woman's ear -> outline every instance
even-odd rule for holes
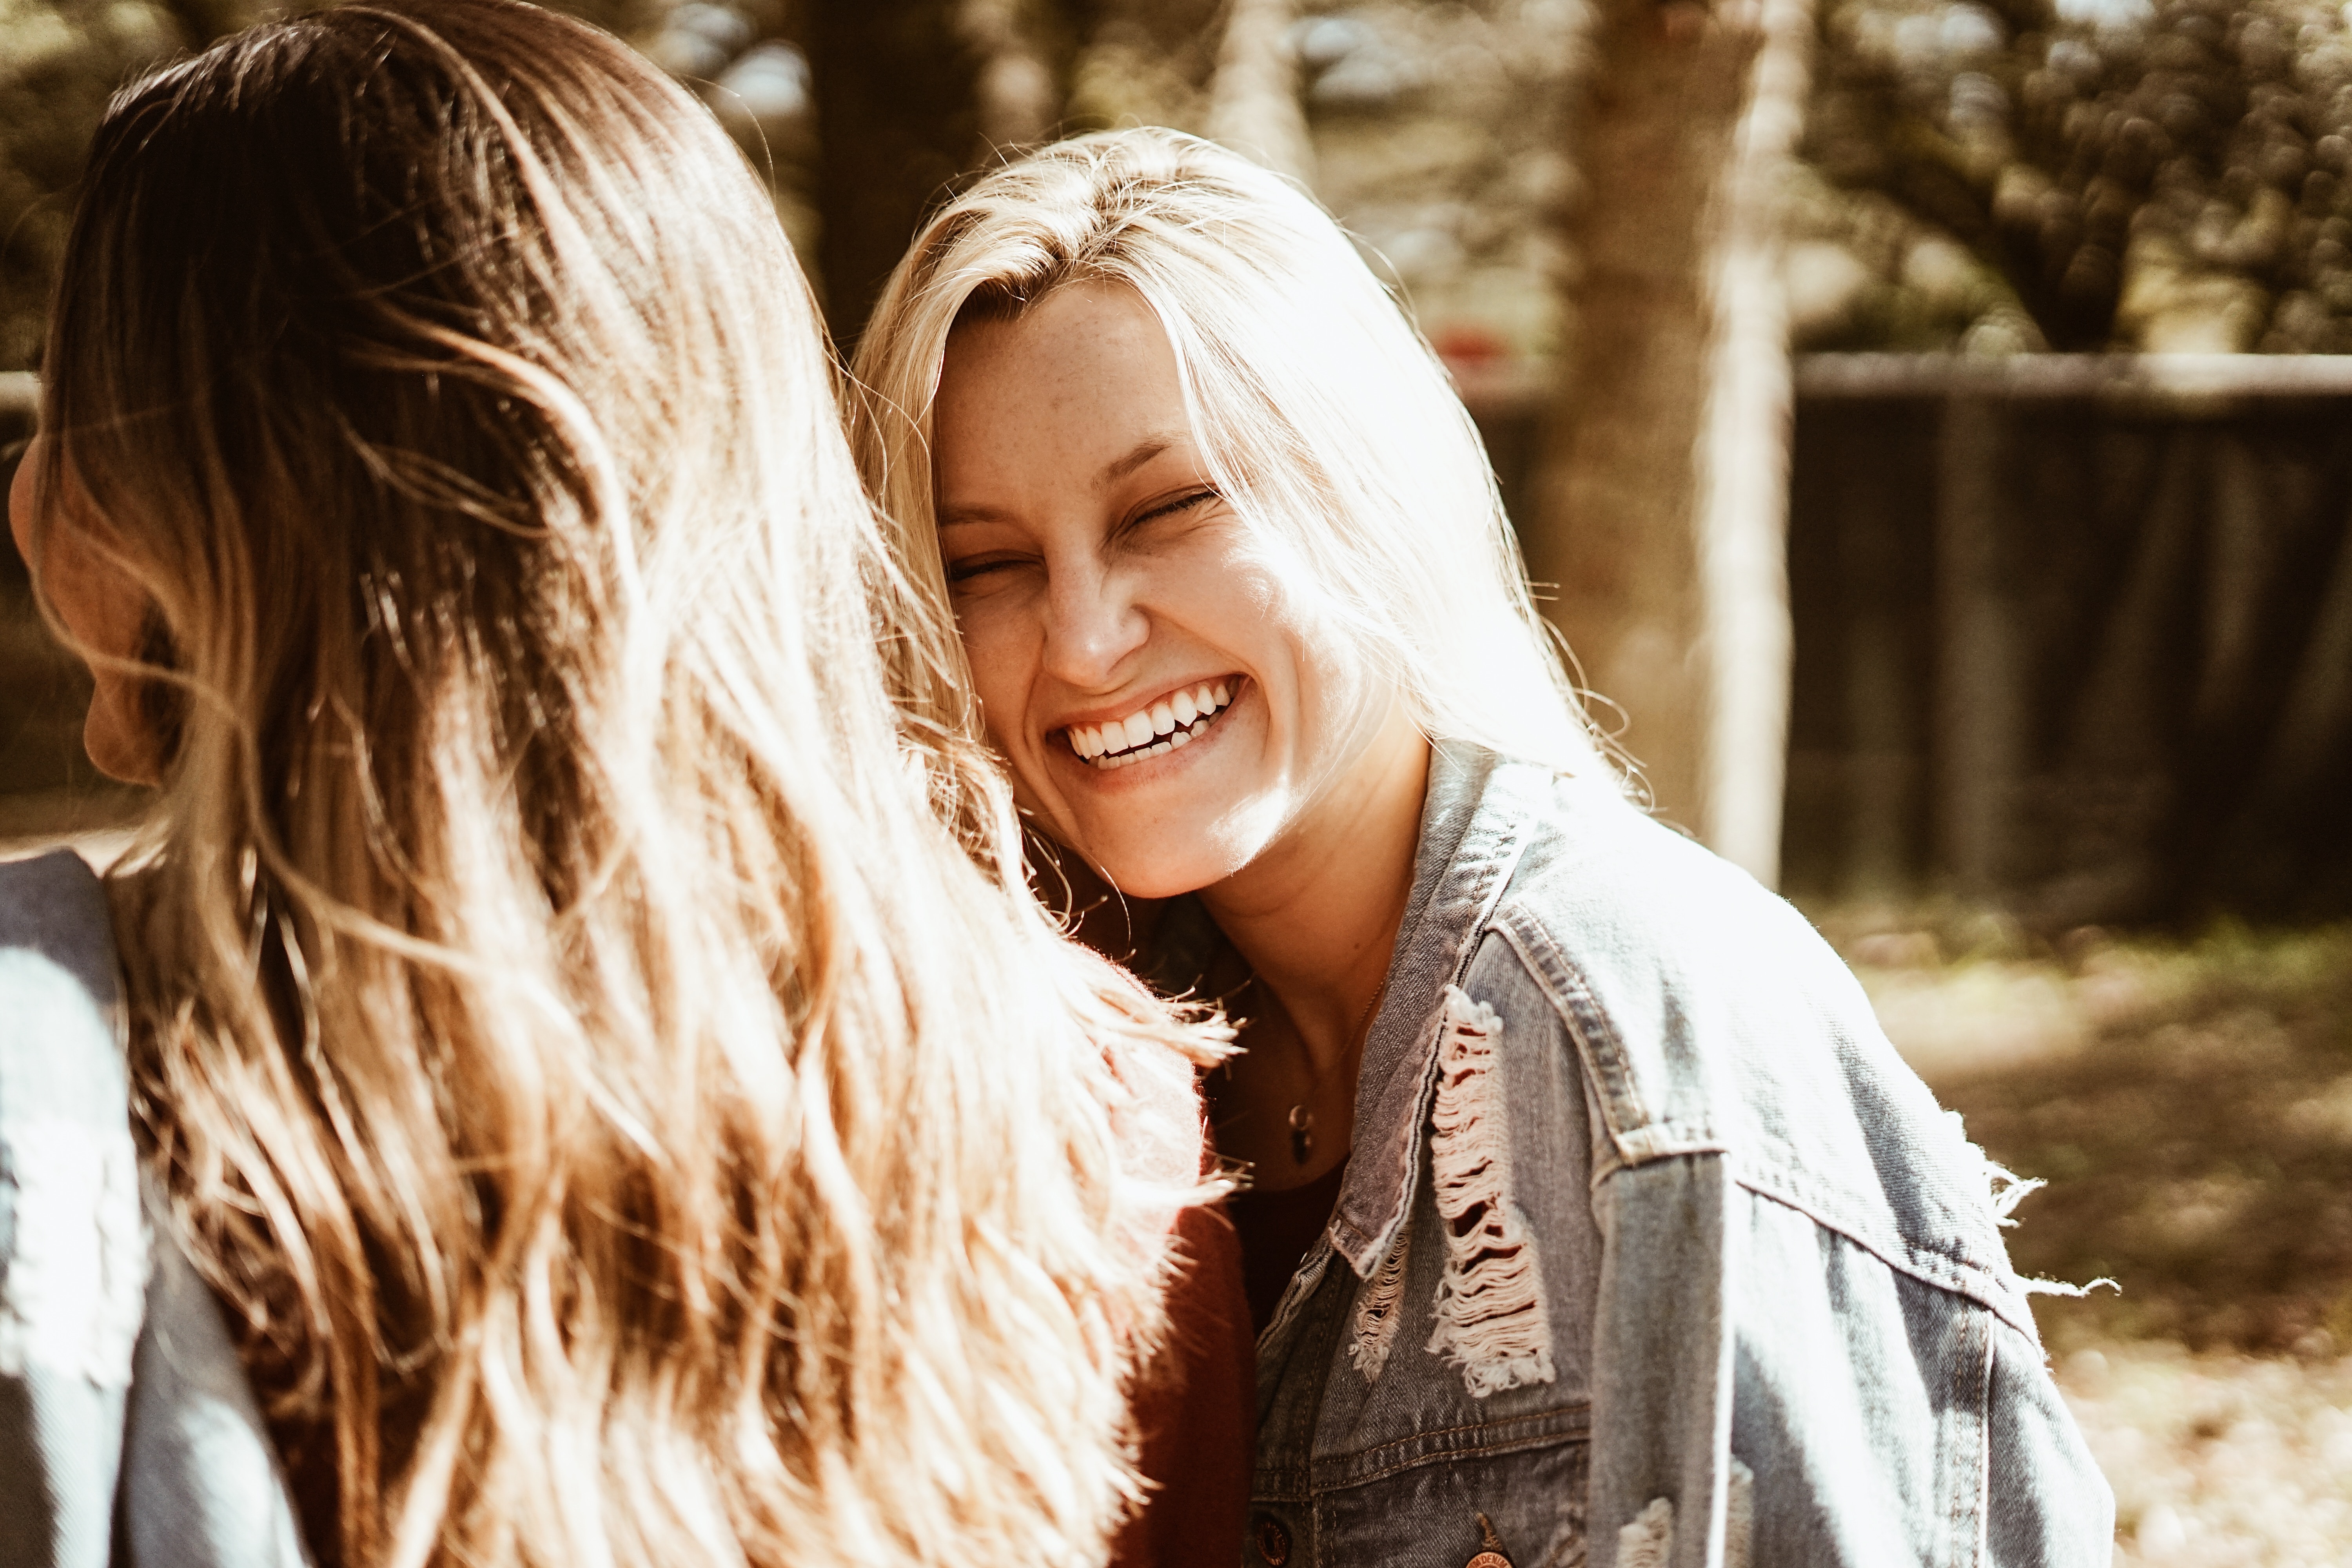
[[[105,526],[74,482],[69,464],[58,463],[55,490],[45,481],[44,438],[37,437],[21,460],[9,497],[9,526],[40,596],[68,635],[70,650],[90,667],[95,686],[84,731],[85,749],[99,771],[125,783],[159,784],[167,740],[155,724],[150,694],[155,685],[112,661],[152,661],[153,647],[170,648],[151,595],[100,538]]]

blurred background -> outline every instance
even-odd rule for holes
[[[585,0],[570,7],[623,35],[706,98],[755,162],[845,344],[928,203],[1005,150],[1063,132],[1142,121],[1211,133],[1299,179],[1345,223],[1446,360],[1481,426],[1534,577],[1657,810],[1794,897],[1853,963],[1896,1042],[1996,1159],[2044,1182],[2011,1237],[2022,1268],[2095,1290],[2041,1299],[2060,1376],[2118,1489],[2121,1561],[2278,1564],[2352,1562],[2352,12],[2298,0]],[[110,92],[133,72],[262,16],[247,0],[0,0],[0,480],[30,428],[50,285],[84,142]],[[141,803],[93,776],[78,742],[84,686],[41,626],[21,563],[0,553],[0,845],[107,837]]]

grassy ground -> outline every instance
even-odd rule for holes
[[[2011,1251],[2021,1270],[2057,1280],[2116,1282],[2079,1300],[2042,1298],[2038,1313],[2067,1394],[2118,1495],[2118,1562],[2248,1565],[2352,1563],[2352,926],[2279,934],[2221,927],[2191,942],[2116,938],[2083,931],[2052,945],[2030,942],[1995,921],[1850,910],[1827,913],[1822,924],[1854,963],[1890,1034],[1994,1159],[2050,1184],[2021,1205]]]

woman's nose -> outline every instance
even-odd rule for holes
[[[1075,569],[1053,572],[1049,582],[1044,658],[1045,673],[1076,690],[1104,690],[1118,684],[1125,675],[1123,664],[1149,637],[1149,619],[1116,574],[1091,563]]]

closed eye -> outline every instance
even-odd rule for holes
[[[1009,554],[982,554],[956,560],[946,564],[946,575],[950,584],[961,584],[1022,565],[1032,558],[1025,555]]]
[[[1194,510],[1204,504],[1223,499],[1214,489],[1204,488],[1182,495],[1163,504],[1152,507],[1138,515],[1131,521],[1130,527],[1179,515]]]

